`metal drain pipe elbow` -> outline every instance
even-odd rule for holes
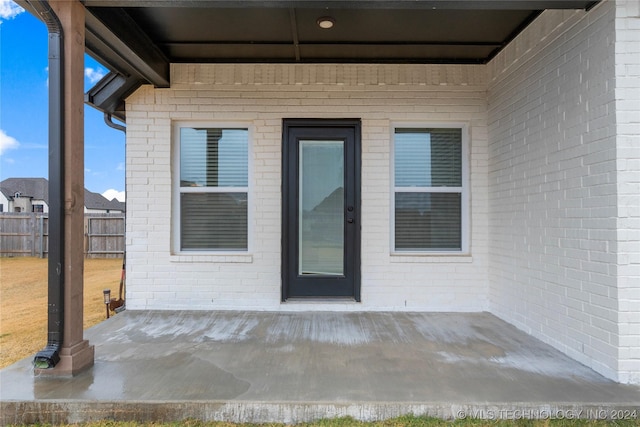
[[[113,122],[113,115],[110,113],[105,112],[104,115],[104,120],[105,124],[109,127],[123,132],[126,134],[126,127],[122,125],[116,124],[118,123]]]

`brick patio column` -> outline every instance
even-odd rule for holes
[[[64,101],[65,105],[64,142],[64,176],[65,184],[64,195],[65,227],[64,240],[64,318],[63,343],[60,355],[61,359],[54,369],[46,371],[46,375],[74,375],[94,365],[94,349],[83,336],[84,229],[84,65],[85,43],[85,8],[78,0],[64,1],[54,0],[49,3],[62,24],[64,35]]]

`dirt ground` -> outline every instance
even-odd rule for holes
[[[19,360],[34,354],[46,346],[47,336],[47,259],[22,257],[18,258],[0,258],[0,369]],[[111,289],[111,296],[117,298],[122,268],[122,259],[86,259],[84,263],[84,327],[88,328],[104,320],[106,316],[106,310],[103,300],[103,289]]]

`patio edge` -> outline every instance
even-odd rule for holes
[[[207,401],[121,401],[50,400],[46,401],[0,401],[1,424],[71,424],[103,420],[149,422],[173,422],[191,419],[206,421],[222,421],[242,423],[269,423],[274,422],[292,424],[329,418],[350,417],[363,421],[378,421],[406,415],[427,416],[449,420],[470,418],[489,419],[586,419],[599,420],[640,419],[640,406],[636,403],[520,403],[516,402],[455,404],[443,402],[420,403],[410,402],[281,402],[239,401],[233,402]]]

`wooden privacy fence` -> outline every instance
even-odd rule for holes
[[[48,252],[48,218],[46,214],[28,213],[0,213],[0,256],[6,257],[31,256],[46,257]],[[125,216],[121,214],[85,214],[84,223],[84,239],[85,257],[90,258],[118,258],[124,256],[125,240]]]

